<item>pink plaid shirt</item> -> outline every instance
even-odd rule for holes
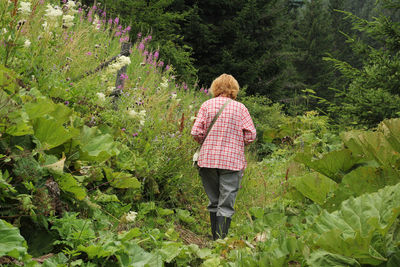
[[[206,168],[215,168],[233,170],[241,170],[245,169],[247,165],[244,153],[244,146],[254,141],[256,137],[256,130],[247,108],[243,104],[233,100],[225,107],[210,131],[201,148],[198,160],[198,166]],[[199,111],[195,122],[191,130],[191,134],[197,142],[202,143],[208,128],[221,107],[230,98],[224,97],[215,97],[203,103]]]

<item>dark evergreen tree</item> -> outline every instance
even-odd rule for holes
[[[299,50],[299,56],[296,62],[296,66],[301,77],[305,87],[312,89],[320,96],[326,98],[330,96],[328,89],[334,80],[334,69],[331,65],[326,63],[323,59],[328,54],[334,53],[334,31],[332,18],[332,14],[327,4],[325,4],[323,0],[311,0],[305,4],[299,16],[297,28],[297,37],[294,46]]]
[[[287,2],[274,0],[266,1],[257,0],[235,1],[203,1],[195,0],[185,2],[195,7],[188,18],[184,31],[185,38],[193,47],[196,66],[199,70],[199,77],[202,82],[208,84],[217,76],[224,72],[230,73],[236,77],[242,86],[248,86],[247,92],[253,94],[264,94],[274,99],[278,99],[290,95],[296,85],[294,69],[290,66],[292,53],[287,49],[290,42],[290,32],[291,28]]]
[[[341,122],[357,124],[361,126],[369,127],[373,127],[382,120],[386,118],[398,117],[400,108],[400,41],[400,23],[394,21],[389,17],[383,15],[371,21],[359,18],[351,13],[347,13],[348,17],[353,22],[353,27],[373,40],[374,45],[370,45],[361,39],[350,38],[349,40],[352,44],[353,52],[362,59],[362,66],[358,68],[352,66],[347,62],[334,59],[330,59],[336,67],[350,82],[346,88],[336,95],[335,104],[330,107],[334,118],[340,119]],[[399,3],[400,1],[391,1],[394,2]]]

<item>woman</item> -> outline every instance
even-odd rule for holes
[[[202,145],[197,163],[199,167],[199,171],[205,191],[209,199],[208,209],[210,213],[210,217],[212,234],[214,241],[218,238],[225,238],[228,233],[231,219],[234,213],[234,204],[235,200],[246,163],[244,152],[244,146],[254,141],[256,137],[256,131],[249,113],[246,107],[235,100],[239,90],[239,84],[232,75],[223,74],[213,81],[210,90],[214,97],[202,104],[193,127],[191,133],[195,140]],[[207,130],[210,126],[214,118],[224,105],[224,108],[217,119],[204,140]]]

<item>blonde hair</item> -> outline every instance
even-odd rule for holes
[[[229,75],[224,73],[214,80],[211,85],[210,90],[212,94],[214,97],[223,96],[228,97],[235,100],[239,91],[239,85],[236,79],[231,75]]]

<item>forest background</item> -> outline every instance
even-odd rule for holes
[[[122,22],[132,26],[132,33],[150,33],[153,37],[152,48],[160,50],[161,59],[174,65],[179,77],[201,87],[207,87],[215,77],[224,72],[232,74],[249,95],[263,95],[275,102],[282,103],[289,114],[296,115],[308,109],[317,109],[322,113],[331,117],[339,125],[358,125],[362,127],[372,127],[385,118],[396,117],[399,109],[397,67],[390,63],[396,57],[397,45],[394,36],[397,30],[393,23],[399,21],[399,12],[395,9],[387,8],[390,1],[360,0],[315,0],[311,1],[291,0],[205,1],[171,0],[142,0],[92,1],[84,0],[87,5],[101,3],[104,9],[121,18]],[[375,66],[375,70],[363,71],[367,66]],[[374,79],[374,85],[369,82],[369,78]]]

